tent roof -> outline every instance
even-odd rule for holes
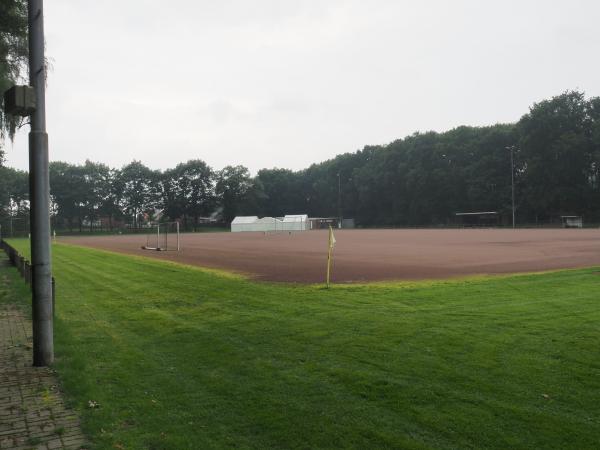
[[[258,220],[257,218],[256,223],[271,223],[275,222],[280,221],[279,219],[271,217],[264,217],[259,219]]]
[[[254,223],[258,220],[258,216],[236,216],[232,222],[232,224],[245,224]]]

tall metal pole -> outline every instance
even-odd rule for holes
[[[29,62],[30,84],[34,88],[36,97],[36,108],[31,117],[31,130],[29,136],[29,169],[31,248],[32,276],[33,359],[33,366],[46,366],[52,364],[54,358],[53,335],[52,288],[49,206],[48,136],[46,132],[45,107],[45,88],[46,76],[44,51],[43,0],[28,0],[29,48]]]
[[[514,165],[513,156],[514,146],[510,146],[511,158],[511,178],[512,200],[512,224],[513,230],[515,227],[515,200],[514,179]]]
[[[342,214],[341,193],[341,174],[339,171],[337,175],[338,179],[338,213],[339,221],[338,228],[342,228],[342,224],[343,218]]]

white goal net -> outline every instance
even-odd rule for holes
[[[179,251],[181,250],[179,223],[177,222],[167,222],[163,223],[157,223],[148,227],[146,237],[146,244],[142,246],[142,249],[161,251]]]

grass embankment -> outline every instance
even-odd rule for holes
[[[317,287],[263,284],[164,262],[63,245],[54,245],[54,268],[57,281],[56,364],[69,398],[83,411],[85,429],[100,448],[204,449],[209,448],[517,448],[597,448],[600,434],[600,276],[592,269],[523,276],[404,285],[346,286],[325,290]],[[15,245],[26,252],[26,241],[14,241]],[[89,400],[99,402],[100,408],[88,408]]]

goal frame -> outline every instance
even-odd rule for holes
[[[181,247],[180,238],[180,224],[177,222],[170,222],[156,223],[150,226],[150,228],[156,228],[156,234],[153,229],[151,233],[146,233],[146,244],[141,247],[143,250],[164,251],[180,251]],[[175,225],[175,233],[176,241],[175,248],[169,247],[169,233],[169,228],[171,225]],[[164,236],[164,245],[162,245],[161,236]]]

